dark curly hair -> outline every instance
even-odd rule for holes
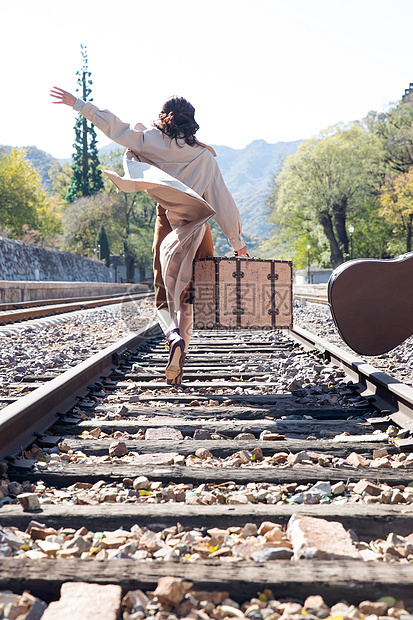
[[[156,128],[172,139],[175,139],[178,145],[178,138],[184,139],[187,144],[191,146],[199,143],[194,136],[199,127],[194,118],[195,109],[184,97],[172,97],[163,104],[162,109],[157,120],[153,123]]]

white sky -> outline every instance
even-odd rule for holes
[[[413,0],[120,0],[116,2],[105,0],[20,0],[16,2],[2,0],[0,44],[2,100],[1,107],[0,143],[16,146],[33,145],[57,157],[70,157],[74,138],[75,113],[66,106],[52,104],[48,93],[53,84],[75,93],[77,71],[81,66],[80,43],[87,45],[95,105],[112,111],[124,121],[150,123],[157,115],[164,100],[172,95],[184,96],[194,104],[199,125],[198,138],[206,142],[242,148],[255,139],[263,139],[271,143],[309,138],[332,124],[360,119],[370,110],[385,110],[389,103],[399,100],[413,78],[413,50],[412,46]],[[99,147],[110,141],[99,133]]]

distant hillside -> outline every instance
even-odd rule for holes
[[[51,191],[52,185],[49,176],[50,169],[57,164],[58,160],[51,155],[41,150],[34,146],[27,146],[25,147],[21,147],[27,150],[26,158],[33,164],[41,178],[43,188],[47,191]],[[12,146],[0,145],[0,153],[10,153],[12,149]]]
[[[271,225],[265,220],[268,216],[268,210],[266,206],[266,199],[271,194],[273,177],[280,170],[287,155],[294,154],[302,140],[291,142],[280,142],[273,144],[268,143],[264,140],[255,140],[243,149],[234,149],[224,146],[214,145],[219,165],[226,183],[234,198],[241,212],[245,231],[259,237],[266,238],[270,237]]]

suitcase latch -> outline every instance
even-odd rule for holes
[[[244,276],[244,272],[242,271],[238,272],[240,273],[234,272],[232,274],[233,278],[237,278],[238,277],[243,278]]]
[[[232,314],[237,315],[243,315],[245,312],[245,310],[241,308],[239,309],[234,309],[232,310]]]
[[[277,309],[269,309],[268,312],[269,315],[277,315],[279,314],[279,310]]]
[[[279,275],[277,274],[271,274],[271,273],[267,275],[267,279],[270,280],[277,280],[279,279]]]

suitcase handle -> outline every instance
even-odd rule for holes
[[[236,252],[237,251],[234,251],[235,257],[240,258],[258,260],[262,260],[259,257],[255,256],[251,256],[248,254],[245,256],[238,256]]]

